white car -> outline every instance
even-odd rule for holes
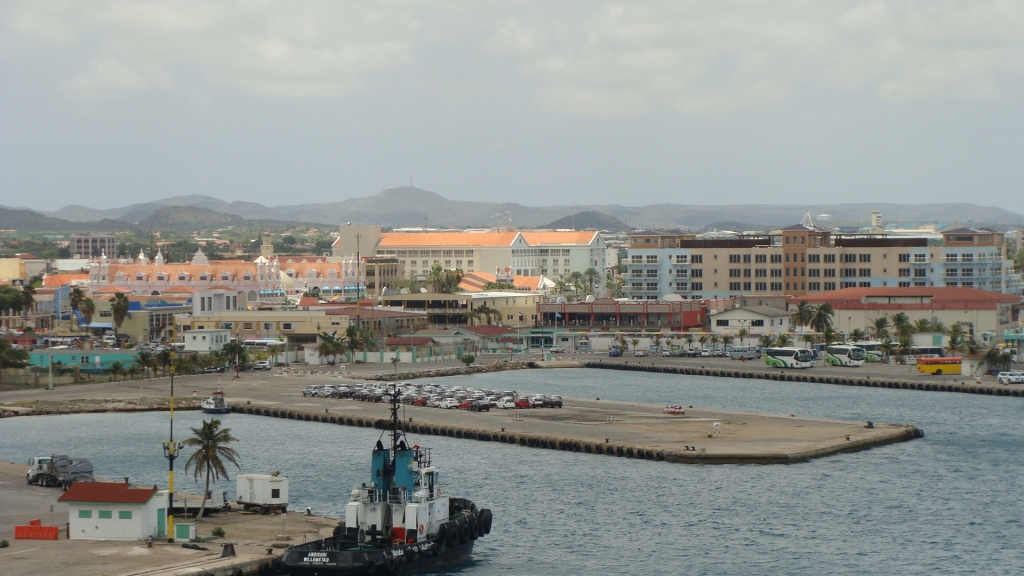
[[[496,407],[500,409],[515,409],[515,398],[507,396],[502,398],[497,401]]]
[[[1020,383],[1024,383],[1024,373],[1018,372],[1000,372],[997,377],[999,383],[1004,384]]]
[[[453,408],[458,409],[460,403],[458,399],[452,398],[444,398],[439,405],[440,408],[449,409]]]
[[[314,385],[308,385],[302,392],[302,396],[316,396],[320,386]]]
[[[272,367],[270,362],[264,360],[262,361],[256,361],[253,366],[253,370],[271,370]]]

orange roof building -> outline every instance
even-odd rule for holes
[[[597,231],[527,231],[491,232],[460,231],[444,232],[427,231],[383,233],[375,249],[376,255],[396,257],[409,278],[425,279],[434,263],[447,269],[458,268],[466,273],[477,272],[518,277],[541,277],[557,278],[578,271],[594,268],[603,274],[605,267],[605,243]]]

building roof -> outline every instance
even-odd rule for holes
[[[786,317],[791,315],[792,313],[781,309],[762,305],[755,305],[753,306],[743,306],[722,310],[717,314],[740,310],[768,317]]]
[[[988,228],[980,227],[982,228],[961,227],[953,229],[940,231],[943,234],[990,234],[999,233],[996,231]]]
[[[589,245],[597,239],[599,233],[596,231],[567,231],[537,232],[523,231],[521,234],[526,242],[531,246],[574,245]]]
[[[506,327],[489,324],[481,324],[483,325],[471,326],[466,326],[462,328],[465,331],[471,332],[483,336],[496,336],[507,335],[516,331]]]
[[[43,287],[59,287],[75,283],[87,284],[89,280],[89,274],[57,273],[59,274],[50,274],[43,277]]]
[[[386,346],[422,346],[431,344],[435,342],[433,338],[422,336],[393,336],[385,339],[384,344]]]
[[[182,285],[176,285],[162,291],[163,294],[184,293],[193,293],[197,291],[190,287]]]
[[[786,303],[793,304],[803,301],[813,304],[830,303],[834,308],[847,309],[928,309],[934,310],[953,309],[996,309],[999,304],[1009,304],[1022,302],[1022,297],[972,288],[958,287],[872,287],[870,288],[848,288],[834,291],[789,298]]]
[[[99,482],[76,482],[57,499],[61,502],[117,503],[130,504],[146,504],[157,492],[157,488],[137,488],[125,483]]]
[[[393,232],[382,234],[377,247],[400,247],[409,246],[430,247],[455,246],[478,247],[506,247],[511,246],[518,236],[519,232]]]
[[[109,285],[93,290],[93,294],[108,294],[127,293],[131,293],[132,291],[128,289],[123,288],[113,285]]]
[[[497,275],[479,271],[475,271],[466,273],[459,285],[462,290],[468,292],[479,292],[483,291],[488,283],[497,283]],[[544,276],[514,276],[512,284],[515,289],[527,291],[536,291],[542,288],[545,278]]]

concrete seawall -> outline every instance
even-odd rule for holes
[[[668,438],[679,432],[667,429],[671,424],[684,421],[668,418],[652,418],[651,406],[642,406],[634,414],[625,413],[624,420],[639,414],[646,421],[644,427],[626,425],[627,434],[633,441],[622,439],[596,438],[592,435],[547,434],[537,430],[484,427],[427,420],[420,414],[414,421],[402,421],[402,429],[409,434],[429,435],[487,442],[497,442],[535,448],[678,463],[711,464],[784,464],[802,462],[832,454],[862,450],[877,446],[923,437],[923,433],[916,427],[908,425],[881,425],[865,432],[859,423],[846,422],[840,431],[836,425],[831,427],[836,436],[811,438],[801,444],[786,437],[785,446],[744,444],[739,443],[710,451],[697,440],[684,440],[695,444],[682,451],[666,448],[663,443],[678,443],[678,438]],[[387,428],[388,420],[384,415],[354,415],[344,411],[344,405],[336,405],[324,411],[253,404],[231,404],[232,412],[296,420],[380,429]],[[757,418],[773,418],[780,422],[802,428],[808,425],[837,422],[818,419],[797,419],[748,414]],[[736,420],[739,413],[719,413],[716,418],[698,417],[690,423],[718,420]],[[667,424],[663,437],[650,429],[650,420],[659,420]],[[857,439],[848,433],[852,430],[861,434]],[[696,437],[708,437],[702,430]],[[618,411],[619,406],[612,405],[610,409]],[[456,416],[443,411],[446,417]],[[546,408],[547,413],[559,411]],[[352,403],[358,409],[362,403]]]
[[[1019,397],[1024,397],[1024,389],[1003,387],[992,385],[977,385],[966,381],[954,384],[918,382],[887,378],[827,376],[800,374],[799,370],[771,372],[714,368],[706,368],[663,366],[652,364],[635,364],[592,362],[585,362],[582,366],[589,368],[669,374],[770,380],[779,381],[814,383],[853,386],[976,394]]]

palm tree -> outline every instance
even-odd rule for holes
[[[364,345],[359,329],[355,326],[350,325],[346,329],[343,341],[352,354],[354,354],[356,350],[361,349]],[[340,354],[341,349],[339,349]]]
[[[745,328],[740,328],[737,333],[737,335],[740,339],[740,345],[745,347],[745,337],[749,336],[749,331]]]
[[[759,345],[763,348],[770,348],[775,346],[776,340],[775,335],[769,333],[764,335],[759,338]]]
[[[923,318],[915,321],[913,328],[914,332],[923,333],[927,333],[932,331],[932,323],[927,319]]]
[[[704,334],[702,334],[698,339],[699,342],[702,350],[704,349],[708,340],[708,335]]]
[[[329,332],[321,332],[319,336],[320,340],[315,349],[322,365],[324,358],[329,357],[336,358],[337,355],[343,351],[345,345],[340,338],[337,337],[337,331]]]
[[[154,358],[154,362],[159,366],[162,366],[166,375],[172,362],[171,357],[171,350],[165,349],[157,353]]]
[[[117,376],[124,375],[125,371],[123,364],[119,361],[115,361],[110,368],[110,374],[116,382]]]
[[[144,370],[146,379],[148,378],[150,368],[156,364],[151,353],[144,351],[137,352],[135,359],[136,363]]]
[[[475,308],[475,311],[479,318],[481,316],[486,318],[486,323],[490,324],[492,315],[499,314],[499,310],[489,307],[486,305],[482,305]]]
[[[713,351],[714,350],[715,350],[720,337],[716,334],[712,334],[707,338],[711,345]]]
[[[723,348],[727,348],[733,343],[734,339],[731,335],[724,335],[720,338],[723,344]]]
[[[855,342],[860,342],[866,340],[866,335],[863,330],[858,328],[854,330],[850,333],[850,339]]]
[[[895,330],[896,334],[901,340],[912,333],[913,329],[913,324],[907,314],[900,312],[893,317],[892,323]]]
[[[879,350],[884,353],[887,360],[888,360],[892,353],[897,349],[897,345],[892,341],[888,335],[885,335],[882,340],[879,346]]]
[[[201,519],[204,513],[211,479],[218,481],[222,476],[230,481],[224,460],[231,462],[239,469],[238,453],[226,445],[238,440],[231,435],[230,428],[220,429],[221,422],[216,418],[208,422],[204,420],[200,428],[191,428],[194,436],[185,440],[182,444],[187,447],[195,447],[196,451],[190,456],[185,465],[185,472],[189,473],[190,467],[194,472],[194,479],[198,482],[201,475],[205,474],[206,482],[202,503],[196,518]]]
[[[634,352],[634,356],[636,354],[637,344],[638,346],[639,340],[640,339],[633,337],[635,338],[631,338],[631,342],[633,347]]]
[[[887,337],[889,334],[888,327],[889,329],[889,321],[887,316],[876,318],[873,322],[872,330],[873,332],[873,338],[880,339]]]
[[[122,293],[117,293],[112,300],[110,308],[116,329],[119,331],[124,319],[127,317],[130,305],[129,299]]]
[[[949,332],[949,341],[947,347],[947,351],[954,355],[963,349],[965,343],[964,340],[964,332],[961,324],[957,323],[958,324],[953,324]]]
[[[839,335],[835,332],[831,326],[826,326],[822,333],[822,341],[826,347],[830,345],[834,342],[838,340]]]
[[[832,306],[828,303],[824,303],[814,308],[809,324],[815,332],[823,332],[826,327],[832,328],[832,320],[834,313]]]
[[[3,368],[23,368],[29,365],[30,356],[24,349],[15,349],[10,342],[0,339],[0,383],[2,383],[2,372]]]
[[[80,313],[82,315],[86,325],[92,324],[91,323],[96,311],[94,299],[90,298],[83,298],[79,306]]]
[[[584,273],[577,271],[573,271],[568,277],[575,294],[577,300],[579,296],[579,291],[584,288]]]
[[[24,286],[23,287],[21,292],[23,308],[27,312],[32,310],[35,302],[33,297],[36,293],[35,287],[31,283]]]
[[[468,324],[473,325],[474,323],[479,324],[479,320],[480,316],[479,312],[475,310],[471,310],[466,313]]]
[[[950,330],[940,321],[935,321],[931,323],[931,329],[933,333],[945,334]]]
[[[791,334],[787,332],[784,332],[777,335],[776,344],[779,347],[790,347],[793,343],[793,339]]]
[[[69,303],[72,310],[72,316],[74,317],[75,313],[79,311],[82,302],[85,298],[85,294],[78,285],[71,288],[69,295]]]
[[[687,349],[692,349],[692,346],[695,340],[693,335],[689,333],[687,333],[684,338],[687,344]]]
[[[805,342],[806,348],[810,349],[811,345],[815,343],[817,339],[817,334],[811,333],[807,333],[809,334],[805,334],[800,338]]]
[[[599,272],[595,268],[591,267],[586,269],[582,274],[583,280],[585,280],[587,285],[587,294],[593,293],[597,282],[601,276]]]
[[[800,301],[793,310],[792,319],[793,324],[802,330],[803,327],[810,324],[814,316],[815,308],[806,301]]]

